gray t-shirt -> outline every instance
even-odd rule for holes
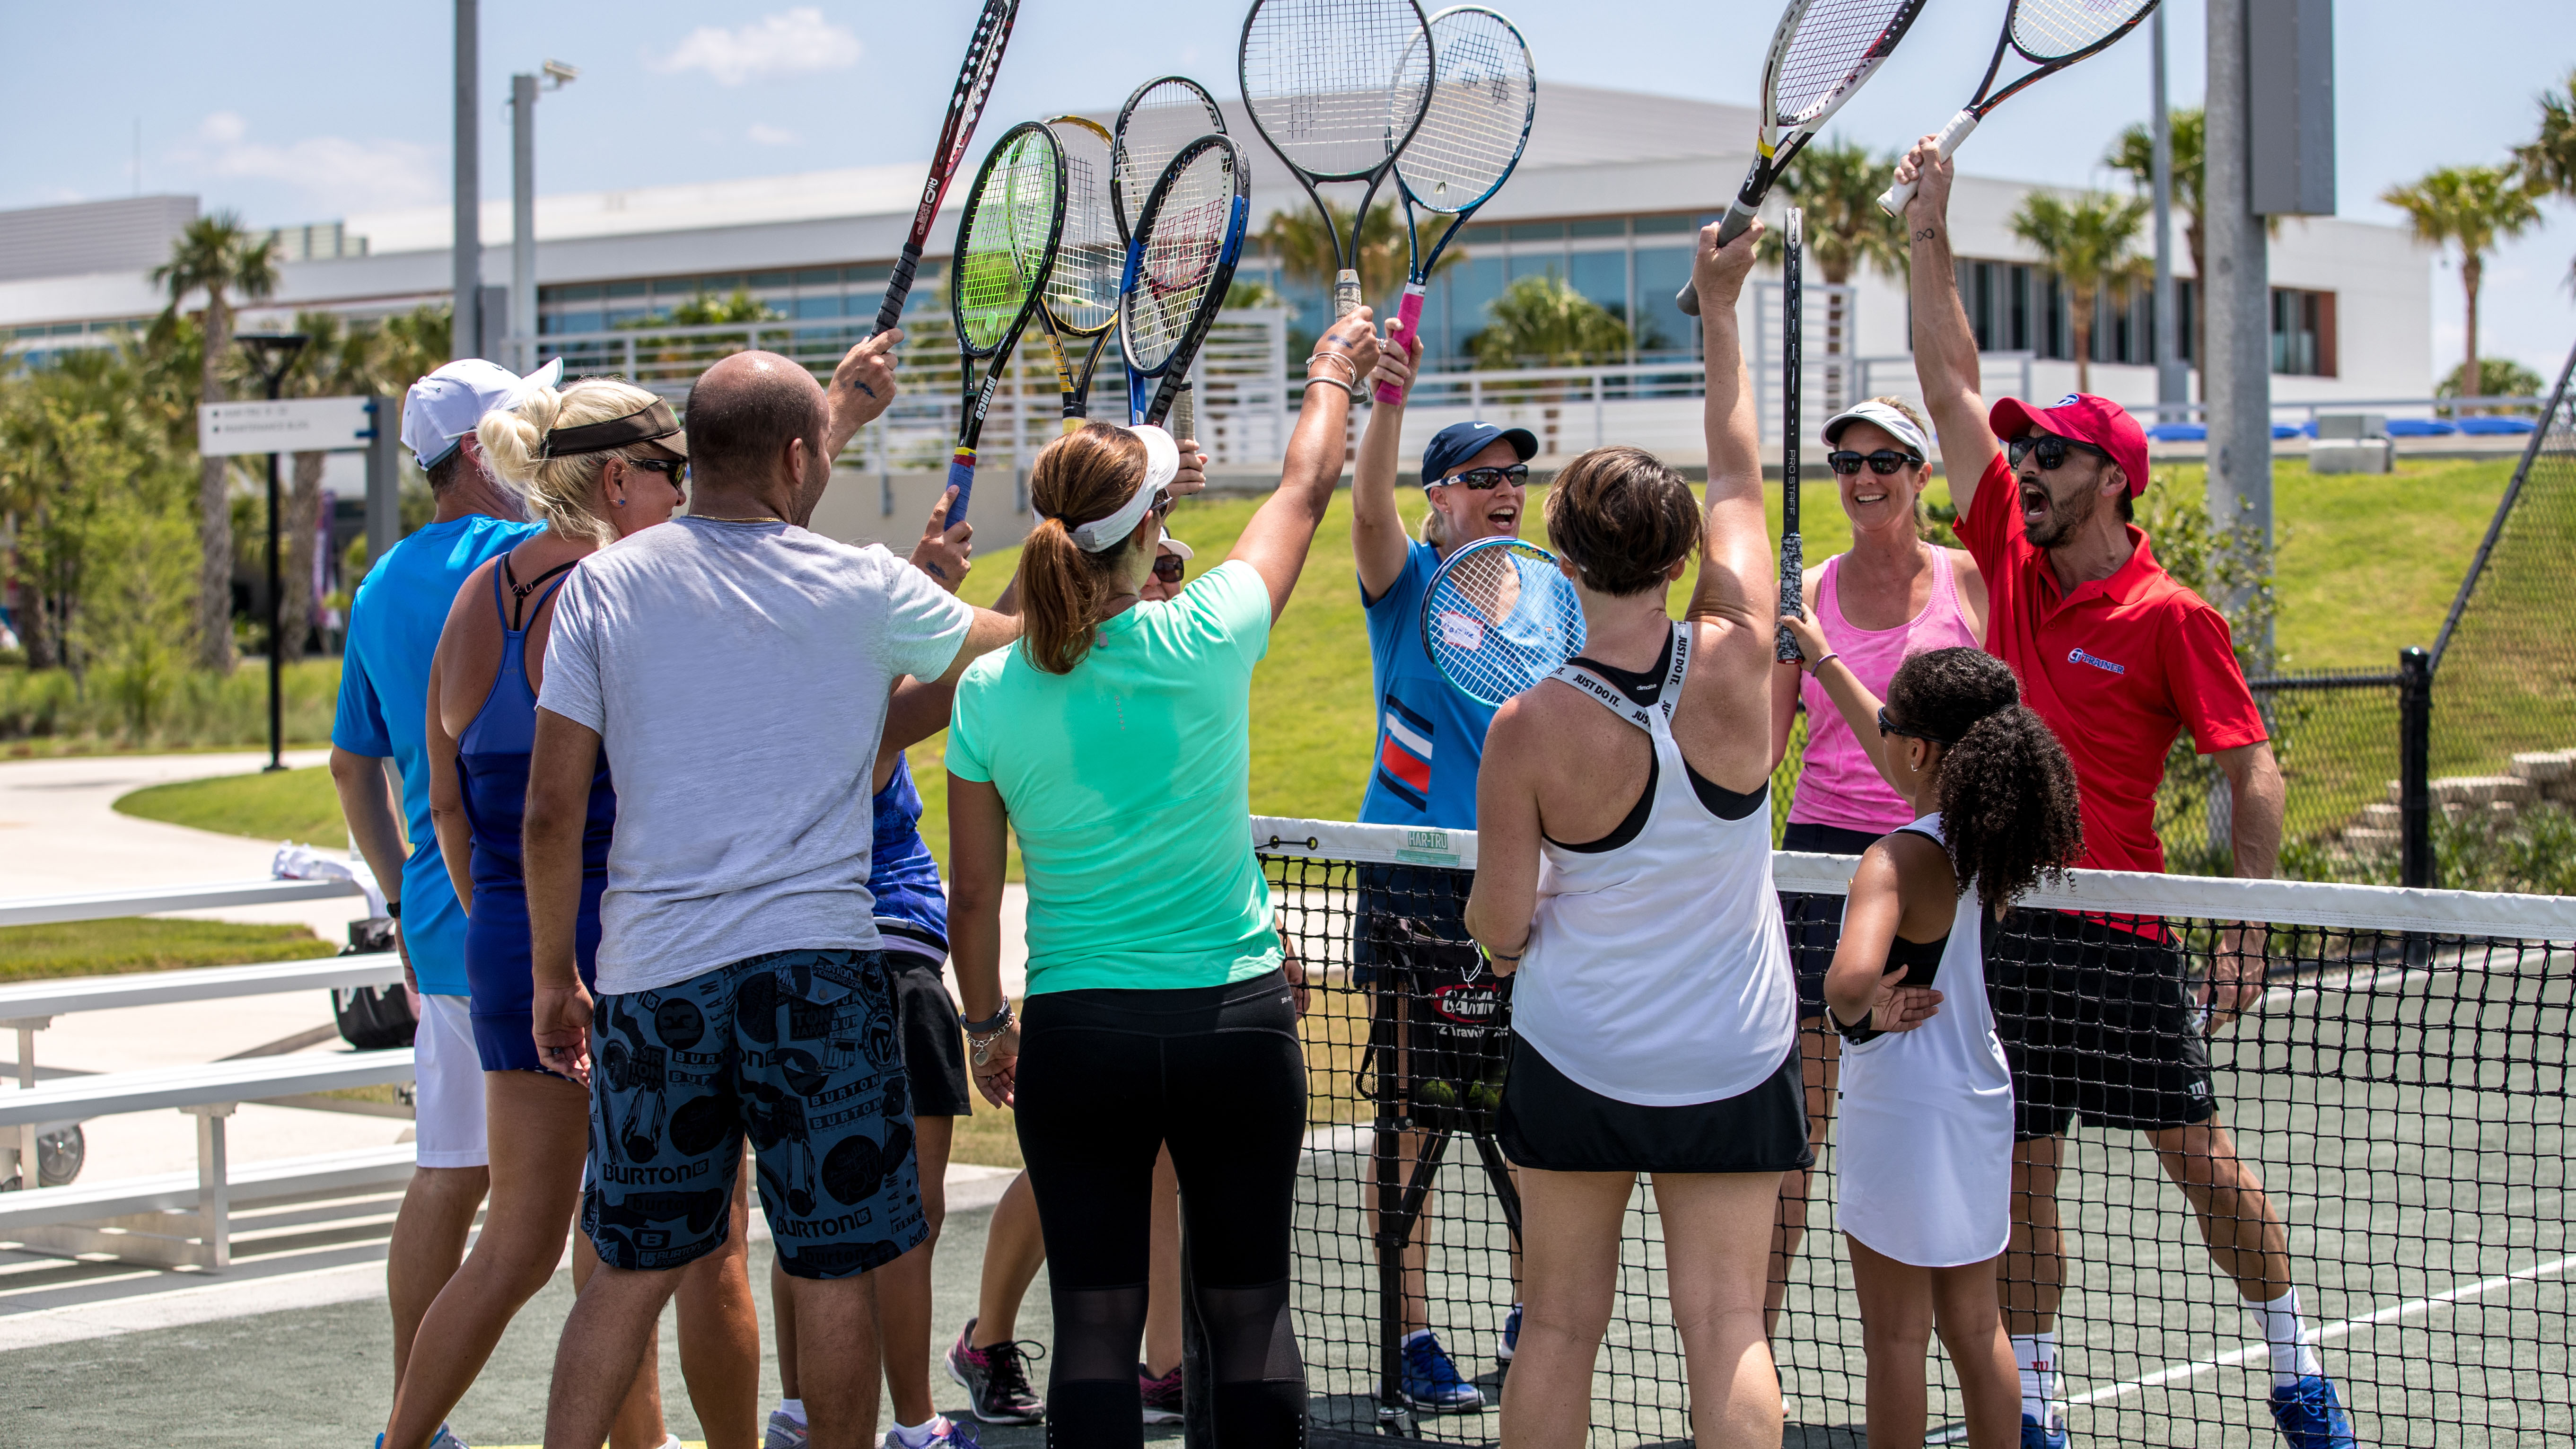
[[[961,648],[974,611],[881,546],[848,547],[794,526],[679,517],[589,556],[560,591],[552,623],[539,706],[600,733],[618,796],[597,960],[597,991],[620,994],[664,987],[750,957],[788,949],[877,949],[870,876],[872,772],[892,683],[901,676],[939,677]]]

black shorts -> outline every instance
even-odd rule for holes
[[[1737,1096],[1687,1106],[1644,1106],[1606,1097],[1569,1079],[1526,1041],[1515,1039],[1502,1099],[1498,1137],[1508,1159],[1524,1168],[1570,1172],[1774,1173],[1811,1166],[1801,1059],[1794,1045],[1772,1076]]]
[[[892,947],[884,953],[893,984],[903,1052],[915,1116],[960,1117],[971,1115],[971,1090],[957,1006],[944,984],[940,963],[920,953]]]
[[[1474,879],[1472,872],[1417,866],[1365,864],[1359,867],[1352,978],[1355,985],[1372,985],[1382,965],[1412,965],[1425,945],[1475,949],[1463,923],[1463,913]]]
[[[1987,966],[1997,1030],[2010,1064],[2016,1101],[2017,1142],[2066,1133],[2078,1117],[2102,1126],[2155,1130],[2209,1121],[2218,1112],[2206,1042],[2181,954],[2174,946],[2086,916],[2049,910],[2013,910],[1986,935]]]
[[[1846,897],[1840,894],[1781,893],[1780,900],[1796,983],[1799,1019],[1804,1022],[1824,1016],[1823,982],[1838,946]],[[1882,833],[1794,820],[1786,825],[1781,850],[1796,852],[1857,855],[1884,837]]]

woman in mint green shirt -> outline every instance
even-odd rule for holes
[[[1279,489],[1254,516],[1227,559],[1163,603],[1140,603],[1182,459],[1166,433],[1094,423],[1051,444],[1035,461],[1029,487],[1040,522],[1024,546],[1019,581],[1024,639],[971,668],[958,688],[947,754],[952,851],[950,936],[979,1090],[1014,1108],[1046,1243],[1057,1334],[1047,1397],[1054,1449],[1142,1444],[1137,1358],[1146,1314],[1151,1183],[1157,1151],[1167,1143],[1182,1189],[1193,1290],[1210,1337],[1216,1439],[1236,1449],[1300,1444],[1306,1391],[1287,1309],[1294,1179],[1305,1122],[1304,1074],[1293,997],[1249,828],[1249,678],[1294,587],[1338,479],[1352,386],[1373,372],[1379,344],[1365,309],[1340,321],[1319,343]],[[999,985],[999,943],[1006,833],[1017,833],[1027,882],[1028,1021],[1015,1024]]]

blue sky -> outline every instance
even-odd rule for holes
[[[449,167],[450,6],[438,0],[39,5],[10,6],[11,133],[0,152],[0,208],[125,195],[143,189],[190,192],[268,225],[444,199]],[[507,75],[554,56],[583,67],[582,79],[541,106],[541,188],[575,190],[779,173],[927,157],[976,0],[757,0],[725,7],[692,0],[485,2],[483,18],[485,194],[507,196]],[[2475,34],[2425,26],[2423,0],[2342,0],[2337,9],[2340,209],[2349,217],[2396,220],[2377,193],[2436,165],[2498,160],[2533,128],[2534,97],[2576,68],[2565,0],[2474,0]],[[1003,120],[1113,104],[1149,74],[1178,69],[1230,94],[1242,5],[1181,0],[1027,0],[988,117]],[[1529,37],[1543,79],[1750,102],[1778,0],[1501,0]],[[2145,113],[2149,61],[2144,29],[2113,51],[2008,103],[1973,139],[1967,163],[1980,172],[2068,184],[2110,184],[2097,162],[2110,136]],[[1974,88],[2005,0],[1934,0],[1902,51],[1840,119],[1841,130],[1891,147],[1938,126]],[[2576,210],[2557,203],[2535,232],[2490,258],[2482,314],[2487,350],[2553,373],[2576,334],[2576,301],[2564,283],[2576,244]],[[2175,103],[2195,104],[2202,88],[2205,7],[2182,0],[2168,7]],[[2457,362],[2461,305],[2456,272],[2446,264],[2432,275],[2438,366]]]

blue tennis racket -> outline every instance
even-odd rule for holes
[[[1442,565],[1427,590],[1422,614],[1423,643],[1438,669],[1454,688],[1485,705],[1498,706],[1554,674],[1582,649],[1586,635],[1579,599],[1551,552],[1516,538],[1487,538],[1458,549]]]

